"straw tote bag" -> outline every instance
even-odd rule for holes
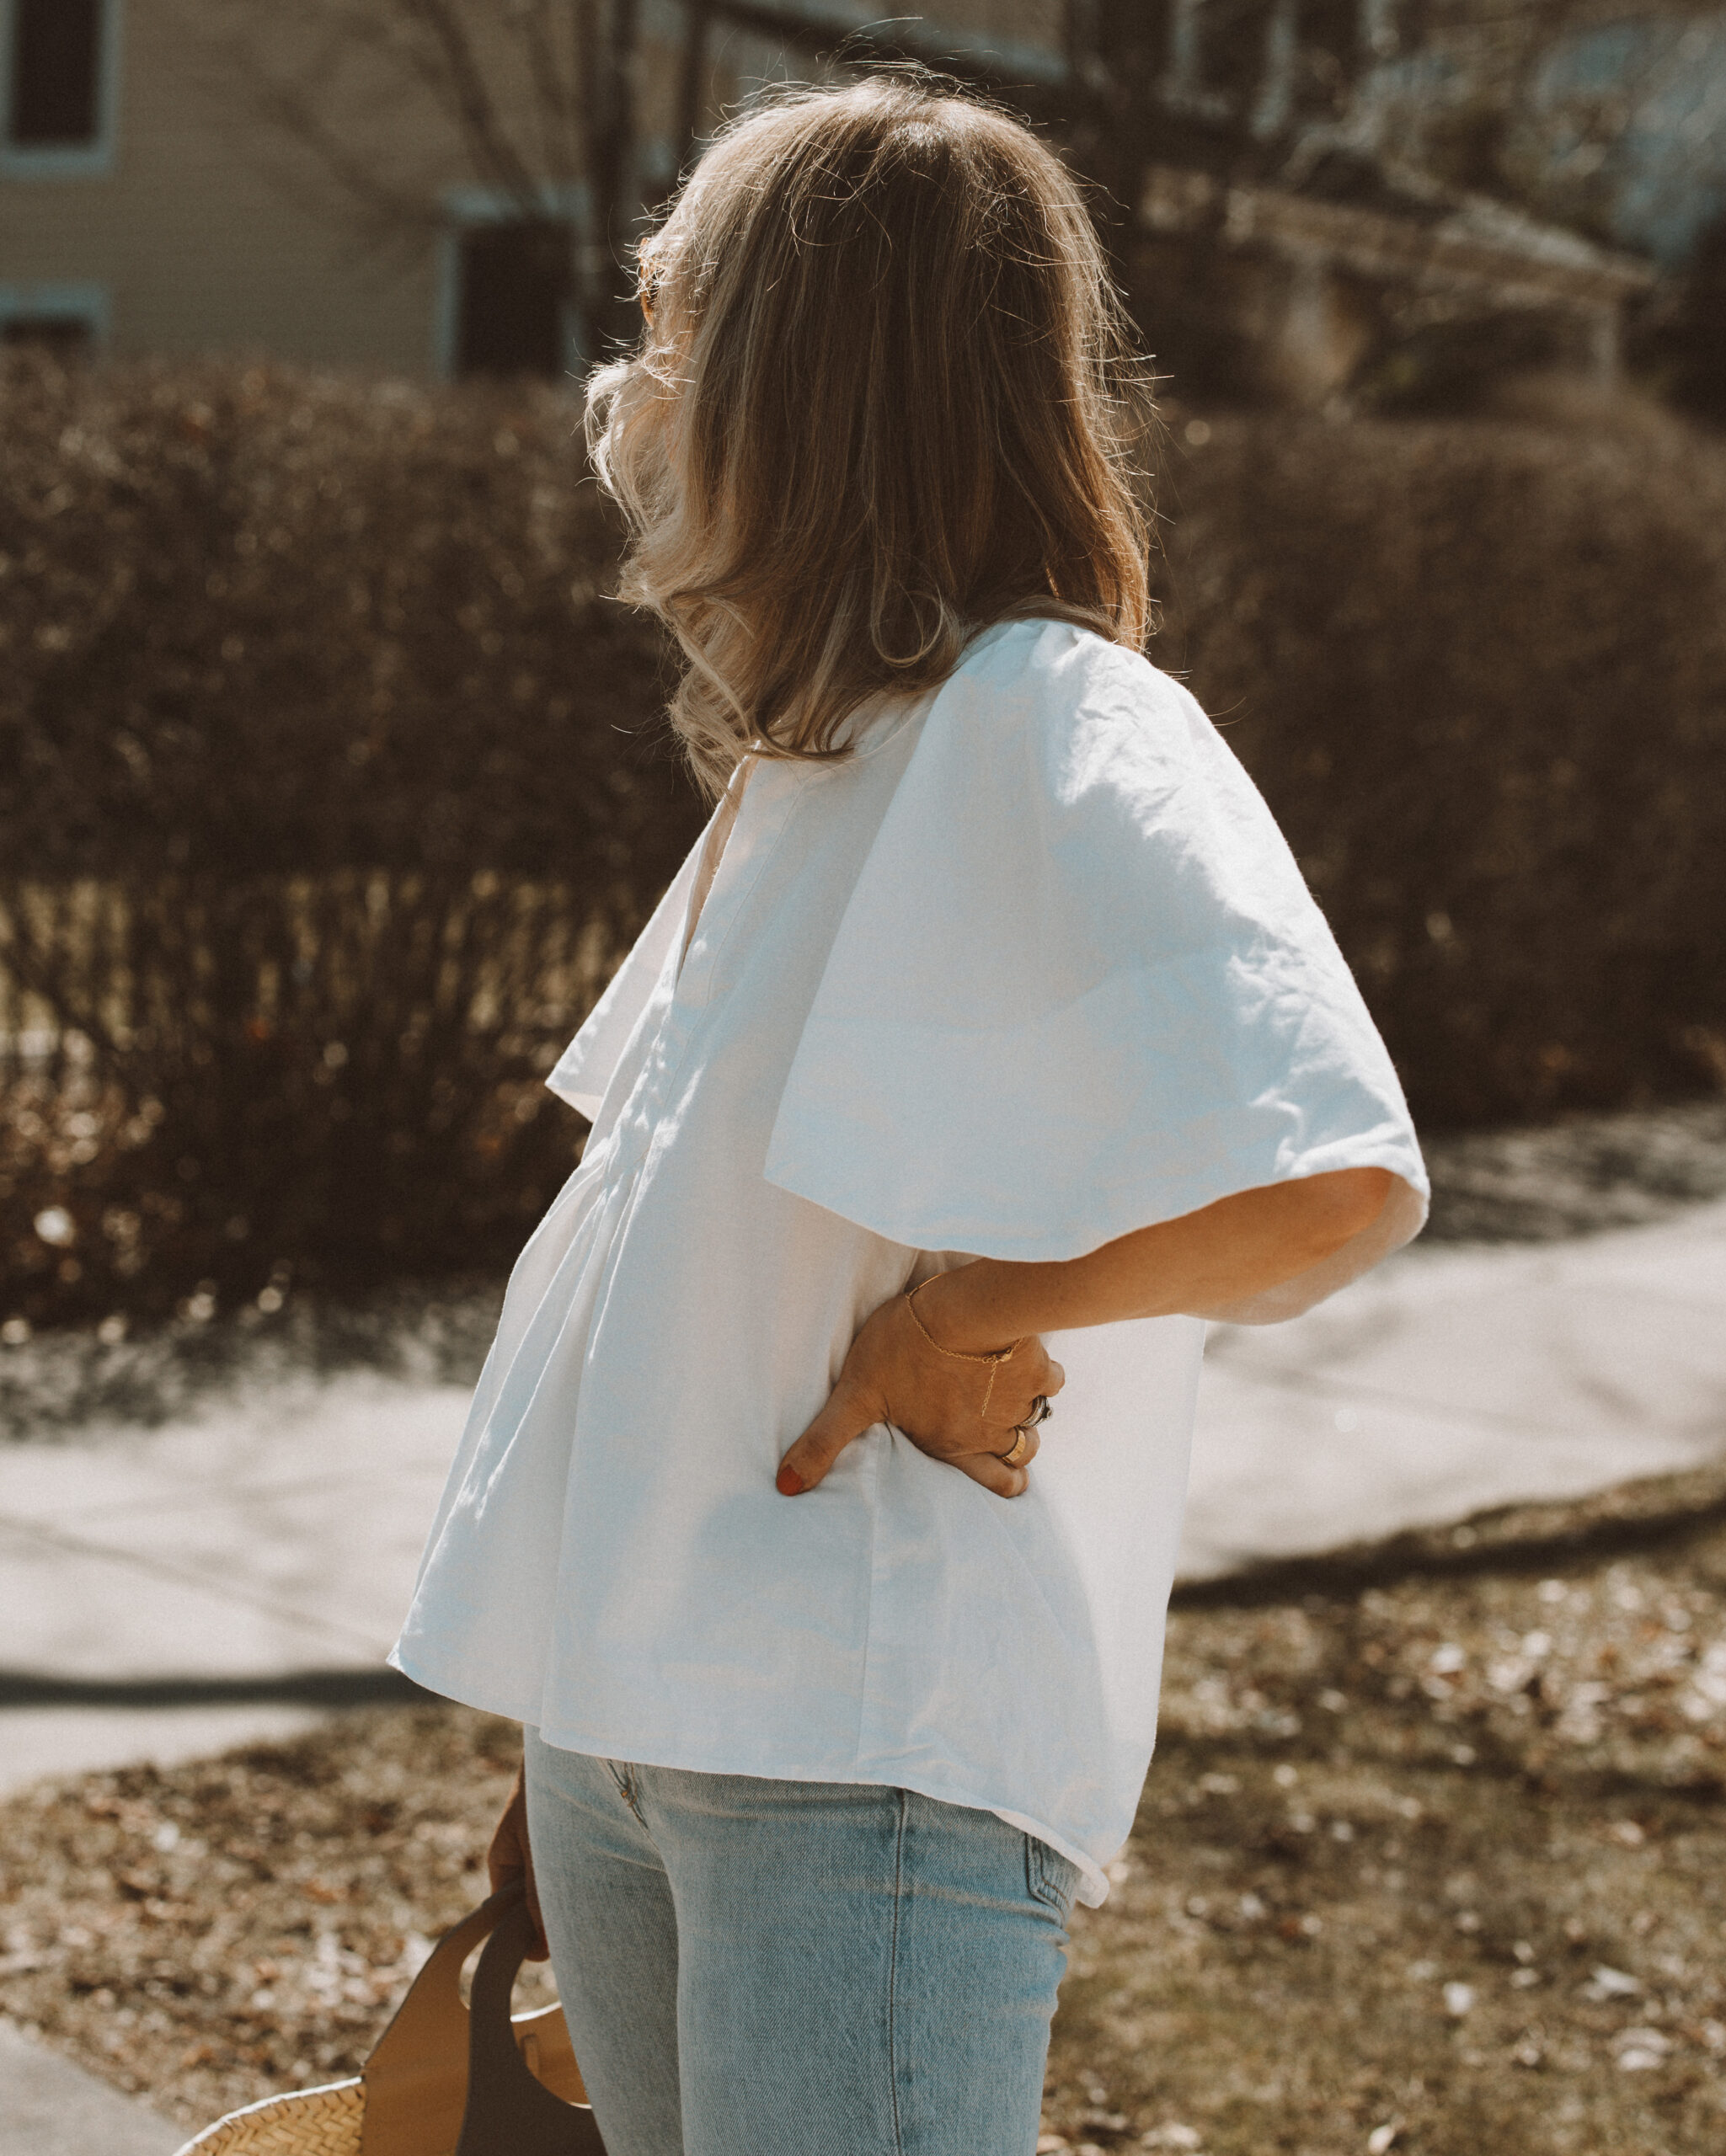
[[[441,1938],[357,2078],[264,2100],[219,2120],[184,2145],[179,2156],[605,2156],[558,2006],[510,2019],[510,1993],[532,1936],[524,1889],[516,1881],[472,1912]],[[470,2009],[462,2004],[457,1981],[463,1963],[481,1940],[488,1940],[473,1979]]]

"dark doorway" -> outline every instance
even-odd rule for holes
[[[43,149],[88,147],[100,134],[100,81],[104,0],[12,0],[8,140],[12,147]]]
[[[460,234],[459,278],[453,370],[458,378],[475,376],[561,377],[569,365],[565,325],[570,295],[571,236],[569,227],[553,220],[516,220],[473,224]]]

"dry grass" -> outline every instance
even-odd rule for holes
[[[37,1789],[4,1807],[0,1878],[6,1924],[0,2004],[60,2049],[190,2127],[260,2095],[355,2072],[436,1935],[484,1896],[484,1852],[519,1753],[518,1732],[467,1711],[430,1708],[355,1713],[296,1745],[251,1748],[163,1774],[145,1768]]]
[[[1413,1579],[1345,1596],[1178,1613],[1171,1633],[1162,1745],[1114,1894],[1103,1911],[1080,1914],[1051,2066],[1048,2146],[1202,2148],[1222,2156],[1323,2156],[1393,2148],[1426,2156],[1691,2156],[1726,2138],[1726,1835],[1718,1803],[1726,1769],[1726,1533],[1716,1524],[1689,1545],[1514,1574]]]
[[[1216,2156],[1697,2156],[1726,2137],[1726,1475],[1480,1523],[1469,1531],[1190,1597],[1172,1621],[1162,1745],[1109,1906],[1079,1916],[1051,2061],[1045,2148],[1200,2148]],[[345,1716],[304,1742],[162,1773],[136,1769],[25,1793],[0,1809],[5,2009],[60,2048],[190,2124],[261,2093],[355,2067],[434,1933],[478,1894],[480,1856],[513,1751],[513,1732],[467,1713],[430,1708]]]

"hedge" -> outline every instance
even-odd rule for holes
[[[1172,519],[1161,663],[1182,666],[1265,791],[1367,994],[1422,1122],[1438,1128],[1542,1119],[1563,1109],[1608,1107],[1726,1086],[1726,445],[1640,407],[1583,404],[1563,424],[1329,422],[1268,414],[1216,422],[1171,461],[1162,506]]]
[[[12,1110],[0,1127],[6,1315],[26,1319],[279,1300],[307,1278],[336,1289],[390,1270],[493,1267],[516,1246],[575,1157],[576,1127],[539,1081],[699,825],[700,808],[654,723],[667,678],[658,632],[605,595],[620,540],[574,440],[579,407],[548,389],[445,393],[254,366],[141,367],[68,374],[20,354],[0,376],[0,931],[13,992],[1,1010]]]
[[[58,370],[16,353],[0,372],[0,1069],[11,1111],[0,1119],[0,1320],[275,1306],[293,1284],[495,1267],[516,1247],[574,1155],[574,1119],[544,1099],[539,1079],[688,843],[702,813],[661,734],[667,657],[657,632],[606,596],[621,535],[583,468],[574,396],[539,388],[436,390],[244,365]],[[1686,1093],[1726,1081],[1726,452],[1669,422],[1334,424],[1264,414],[1174,424],[1164,464],[1164,626],[1152,656],[1189,676],[1264,787],[1360,976],[1425,1123],[1456,1127]]]

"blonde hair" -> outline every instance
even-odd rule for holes
[[[645,332],[636,351],[590,378],[586,423],[593,462],[632,529],[620,593],[665,620],[689,661],[670,714],[699,779],[715,792],[750,747],[781,758],[843,755],[847,720],[879,691],[916,692],[943,680],[980,628],[1016,614],[1071,619],[1137,649],[1149,630],[1146,517],[1135,494],[1133,455],[1150,414],[1147,382],[1079,189],[1063,165],[1021,122],[939,78],[901,67],[842,87],[783,93],[729,125],[704,154],[642,255]]]

